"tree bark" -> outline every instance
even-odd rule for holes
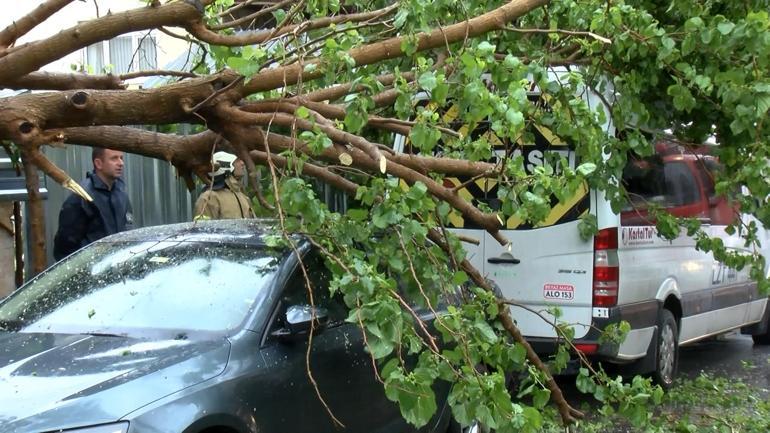
[[[41,72],[31,72],[31,73],[2,84],[3,87],[14,89],[37,90],[69,90],[82,89],[105,90],[122,90],[126,87],[118,76],[110,74],[102,75],[90,75],[83,73],[63,73]]]
[[[27,15],[18,20],[13,22],[0,32],[0,48],[5,48],[11,46],[19,38],[44,21],[52,15],[73,1],[71,0],[48,0],[41,4]]]
[[[423,51],[448,45],[470,37],[474,37],[496,29],[502,29],[509,22],[549,2],[549,0],[514,0],[498,8],[477,17],[417,36],[417,51]],[[320,77],[324,74],[323,68],[319,60],[302,63],[295,63],[291,65],[269,69],[255,75],[243,88],[243,94],[248,95],[256,92],[274,89],[295,84],[301,79],[307,81]],[[404,56],[401,46],[404,37],[396,37],[381,42],[364,45],[347,52],[358,67]],[[308,64],[316,64],[320,67],[311,72],[304,69]]]
[[[28,203],[29,213],[28,217],[29,233],[31,271],[29,277],[33,277],[44,270],[47,266],[45,235],[45,215],[41,195],[39,191],[40,185],[40,180],[37,168],[30,162],[30,158],[26,151],[22,151],[22,159],[28,195]]]
[[[33,143],[39,145],[54,139],[54,137],[40,137],[46,129],[54,128],[99,125],[122,125],[188,123],[198,123],[203,119],[190,114],[186,110],[209,97],[223,87],[237,79],[238,75],[230,70],[200,79],[193,79],[155,89],[147,89],[125,91],[109,90],[51,92],[19,95],[14,97],[0,99],[0,137],[13,139],[19,144],[26,145]]]

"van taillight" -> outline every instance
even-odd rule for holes
[[[600,230],[595,236],[594,239],[594,250],[601,250],[618,249],[618,235],[617,228],[608,228]]]
[[[619,270],[617,250],[618,244],[618,235],[617,228],[608,228],[599,231],[595,236],[594,241],[593,295],[593,307],[611,307],[617,305],[619,274]]]

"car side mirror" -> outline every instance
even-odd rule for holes
[[[325,328],[328,323],[328,312],[325,308],[319,307],[312,307],[309,305],[292,305],[286,309],[284,321],[285,325],[284,329],[278,330],[272,334],[284,340],[294,340],[308,335],[312,328],[315,333],[321,332]]]

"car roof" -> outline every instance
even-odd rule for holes
[[[277,221],[273,219],[231,219],[229,220],[200,220],[192,222],[145,227],[123,232],[117,233],[101,239],[96,242],[135,242],[160,241],[191,242],[204,242],[234,244],[253,246],[264,246],[266,237],[276,233]],[[294,238],[299,241],[300,237]]]

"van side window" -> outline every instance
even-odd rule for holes
[[[704,218],[709,216],[707,203],[702,197],[700,186],[691,167],[687,162],[679,160],[673,161],[664,161],[662,157],[657,155],[652,157],[641,159],[631,159],[624,170],[622,183],[628,194],[629,204],[621,211],[621,224],[634,226],[639,225],[654,225],[655,221],[649,217],[648,210],[652,204],[662,207],[675,216]]]
[[[651,205],[667,206],[665,178],[662,161],[658,156],[642,159],[630,159],[623,172],[622,183],[628,195],[628,203],[621,213],[621,224],[635,226],[655,224],[647,216],[647,209]]]
[[[716,159],[708,157],[700,158],[696,163],[696,170],[709,206],[709,216],[711,224],[716,225],[728,225],[736,220],[738,209],[728,198],[723,195],[717,196],[715,188],[715,179],[722,168]]]
[[[689,205],[700,201],[700,192],[693,174],[687,164],[683,162],[671,162],[664,164],[664,171],[668,202],[666,207],[675,207]]]

